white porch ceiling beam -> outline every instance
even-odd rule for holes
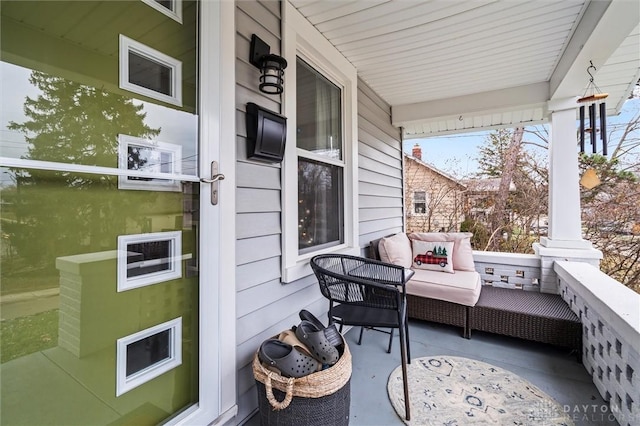
[[[631,32],[640,22],[640,2],[624,0],[616,0],[612,1],[591,1],[584,13],[581,20],[556,68],[551,76],[549,96],[549,100],[580,96],[588,82],[588,75],[586,71],[591,61],[598,70],[622,43]],[[630,13],[630,5],[634,8],[634,12]]]
[[[512,111],[547,105],[549,90],[549,82],[540,82],[535,84],[461,96],[450,98],[410,104],[392,106],[392,124],[397,127],[405,127],[409,125],[427,121],[434,121],[454,117],[476,116],[490,114],[497,112]]]

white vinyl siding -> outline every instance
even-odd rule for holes
[[[327,302],[320,294],[316,278],[308,271],[299,279],[284,283],[282,279],[283,240],[288,232],[281,221],[284,206],[282,200],[285,164],[265,164],[248,160],[245,124],[245,107],[247,102],[253,102],[291,118],[291,113],[281,110],[281,101],[288,93],[286,87],[284,96],[263,95],[258,89],[259,70],[248,63],[250,36],[255,33],[269,44],[273,53],[281,54],[280,29],[280,10],[278,2],[236,1],[236,133],[237,172],[236,189],[236,274],[234,286],[237,296],[237,336],[236,357],[238,369],[238,407],[237,424],[246,421],[256,408],[256,391],[251,362],[261,342],[298,323],[300,309],[307,309],[326,322]],[[352,163],[356,169],[352,174],[355,179],[350,197],[355,206],[352,253],[363,254],[371,239],[403,230],[402,177],[402,160],[400,130],[391,126],[390,106],[356,77],[357,83],[353,86],[357,115],[354,107],[350,146]],[[295,81],[292,69],[294,60],[285,71],[285,82]],[[295,147],[295,141],[289,137],[286,143]],[[292,235],[296,244],[298,234],[295,230]]]
[[[400,129],[391,126],[391,107],[359,78],[358,83],[358,163],[359,189],[358,193],[359,203],[359,242],[362,255],[366,255],[369,242],[375,239],[403,231],[404,227],[402,151]]]

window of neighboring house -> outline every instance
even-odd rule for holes
[[[283,245],[282,282],[290,282],[312,274],[308,260],[316,254],[331,252],[359,254],[357,202],[357,77],[355,69],[290,3],[285,1],[283,55],[290,64],[285,79],[284,115],[288,118],[288,131],[283,170]]]
[[[422,191],[416,191],[413,195],[413,210],[415,214],[422,214],[426,213],[426,192]]]

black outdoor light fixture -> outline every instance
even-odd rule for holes
[[[283,80],[284,70],[287,66],[287,62],[283,57],[270,53],[270,46],[253,33],[251,40],[250,51],[250,63],[259,68],[261,72],[259,88],[263,93],[272,94],[281,94],[283,91]]]

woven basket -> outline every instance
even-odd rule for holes
[[[348,425],[350,401],[350,381],[352,370],[351,354],[345,341],[344,351],[337,363],[329,368],[300,378],[288,378],[270,370],[263,366],[256,352],[252,366],[257,386],[259,407],[261,418],[261,424],[285,425],[289,424],[294,425]]]

